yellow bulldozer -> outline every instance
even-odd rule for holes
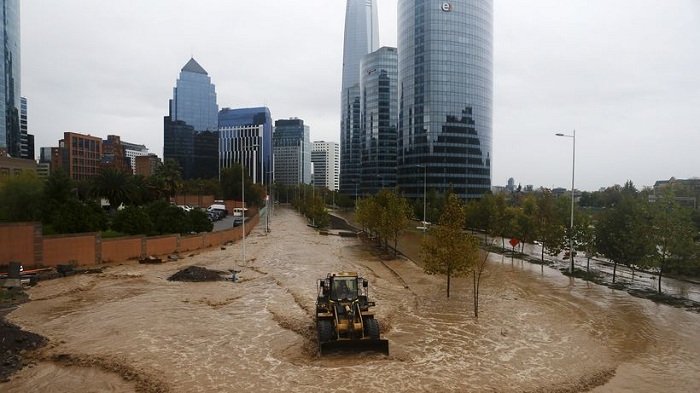
[[[374,302],[368,300],[368,282],[353,272],[342,272],[338,273],[329,273],[325,279],[318,279],[317,286],[316,321],[319,344],[319,350],[322,355],[336,350],[377,351],[388,355],[389,349],[388,340],[380,338],[380,329],[378,321],[374,318],[374,314],[370,312],[369,308],[375,306]]]

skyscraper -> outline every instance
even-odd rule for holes
[[[361,94],[360,165],[360,194],[375,194],[383,188],[393,188],[396,184],[398,103],[397,68],[397,48],[383,47],[376,51],[364,56],[361,62],[360,90]]]
[[[339,146],[336,142],[314,141],[312,144],[311,158],[313,165],[313,185],[316,187],[326,188],[332,191],[338,191],[339,163]]]
[[[218,114],[219,130],[236,131],[221,134],[219,155],[221,168],[229,166],[233,157],[237,156],[236,149],[243,148],[248,151],[255,149],[257,155],[255,171],[256,177],[252,172],[249,174],[254,181],[269,184],[273,182],[273,166],[272,139],[273,125],[270,110],[266,107],[255,107],[251,108],[223,108]],[[236,141],[242,137],[249,138]]]
[[[273,148],[275,160],[274,164],[275,182],[286,185],[296,185],[302,183],[311,184],[311,151],[310,130],[308,125],[304,125],[303,120],[296,118],[275,121],[275,127],[273,135]]]
[[[408,198],[423,198],[424,188],[444,193],[451,190],[462,199],[480,198],[491,186],[493,78],[493,2],[489,0],[458,0],[434,2],[406,0],[398,1],[399,130],[398,155],[398,185]]]
[[[377,0],[347,0],[344,39],[341,97],[341,130],[340,134],[341,154],[340,185],[341,191],[350,195],[356,195],[356,185],[360,180],[360,130],[361,126],[360,113],[360,89],[359,85],[360,73],[360,63],[363,56],[376,50],[379,48],[377,4]]]
[[[22,157],[22,144],[20,126],[21,89],[20,60],[20,12],[18,0],[2,0],[2,27],[0,31],[0,38],[3,44],[3,58],[0,64],[0,71],[3,76],[0,80],[0,101],[5,109],[0,111],[0,150],[5,150],[10,156],[18,158]]]
[[[178,163],[182,171],[182,179],[191,179],[196,177],[207,178],[216,177],[218,170],[217,164],[218,144],[210,142],[217,139],[211,133],[218,133],[218,107],[216,101],[215,87],[207,73],[192,57],[181,70],[180,76],[173,91],[173,98],[170,102],[169,116],[164,118],[164,160],[172,159]]]

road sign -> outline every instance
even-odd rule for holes
[[[519,244],[519,240],[515,238],[511,238],[509,241],[510,245],[513,247],[517,246]]]

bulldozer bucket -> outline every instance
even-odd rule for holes
[[[378,352],[388,355],[389,353],[389,341],[385,339],[372,340],[374,339],[341,339],[333,341],[323,342],[319,346],[321,355],[324,355],[335,352],[363,352],[367,351]]]

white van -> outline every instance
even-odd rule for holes
[[[243,217],[244,215],[244,213],[247,209],[236,207],[238,208],[233,208],[233,216],[236,217]]]

